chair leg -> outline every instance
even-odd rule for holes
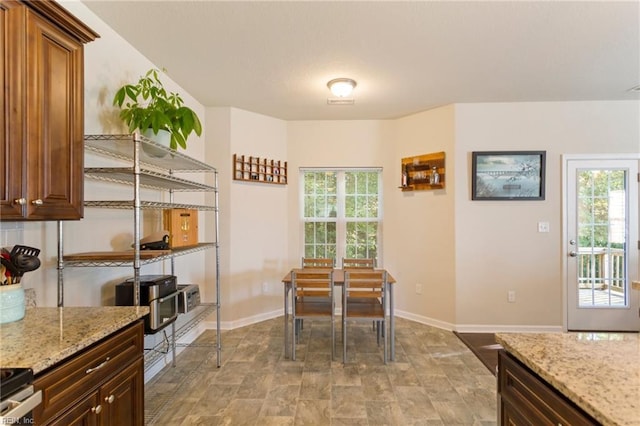
[[[387,348],[388,344],[387,341],[387,337],[386,332],[383,336],[384,345],[383,346],[384,353],[383,356],[384,363],[386,366],[387,362]],[[383,321],[381,322],[383,330],[386,328],[386,321]]]
[[[334,361],[335,359],[335,318],[332,317],[331,322],[331,341],[332,347],[331,356],[331,360]]]
[[[297,326],[297,320],[294,315],[293,319],[292,330],[292,354],[291,358],[293,362],[294,361],[296,360],[295,352],[297,340],[297,334],[298,334],[296,330]]]
[[[346,322],[346,318],[343,314],[342,326],[342,330],[343,350],[343,364],[346,364],[347,354],[347,337]]]

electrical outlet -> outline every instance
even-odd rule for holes
[[[508,290],[508,302],[511,303],[515,303],[516,299],[516,293],[514,290],[510,290],[509,292]]]
[[[422,284],[416,284],[416,286],[415,290],[416,294],[422,294]]]

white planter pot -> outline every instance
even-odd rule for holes
[[[156,135],[153,131],[153,129],[147,129],[142,131],[142,135],[159,145],[166,147],[166,149],[160,148],[155,147],[150,144],[144,143],[142,145],[143,150],[150,156],[160,158],[165,157],[170,151],[171,133],[166,130],[160,129]]]

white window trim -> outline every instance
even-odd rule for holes
[[[338,172],[337,191],[338,195],[342,194],[342,197],[338,196],[337,205],[338,212],[344,212],[345,207],[344,202],[345,182],[344,173],[356,171],[373,172],[378,172],[379,198],[378,220],[379,224],[378,231],[378,238],[377,255],[378,267],[383,267],[383,259],[382,238],[384,225],[383,220],[384,215],[383,208],[383,167],[300,167],[298,175],[298,181],[300,182],[298,196],[299,220],[299,253],[304,253],[305,218],[304,215],[304,180],[303,176],[305,172]],[[338,267],[341,267],[340,263],[342,258],[346,253],[346,247],[342,239],[338,239],[336,250],[336,262]],[[336,232],[338,236],[342,236],[346,235],[346,221],[336,216]],[[351,222],[357,222],[360,218],[351,218]]]

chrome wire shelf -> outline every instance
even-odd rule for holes
[[[199,191],[212,192],[217,189],[211,186],[148,170],[140,170],[140,187],[152,189],[195,192]],[[85,168],[84,172],[85,176],[97,180],[131,185],[135,184],[133,169],[126,167],[120,167],[118,168]]]
[[[203,308],[194,318],[175,330],[175,340],[178,340],[183,337],[216,310],[218,304],[212,303],[202,303],[195,309]],[[153,366],[168,353],[168,342],[162,341],[153,348],[147,349],[144,357],[145,371],[149,370]],[[197,346],[217,348],[217,344],[197,345],[199,344],[176,344],[177,346],[182,347]]]
[[[193,209],[201,211],[218,211],[215,206],[200,205],[179,203],[144,201],[140,201],[140,208],[144,210],[163,209],[179,208],[182,209]],[[135,208],[133,200],[92,200],[90,201],[84,201],[84,206],[87,207],[109,208],[122,209],[131,209]]]
[[[85,147],[88,151],[97,152],[117,159],[131,161],[133,160],[134,144],[136,140],[140,141],[142,146],[149,146],[155,151],[164,151],[167,155],[161,158],[149,155],[141,148],[139,152],[139,163],[147,166],[156,167],[175,172],[213,172],[217,170],[214,167],[158,144],[138,134],[119,134],[117,135],[84,135]]]
[[[140,264],[143,265],[149,264],[197,252],[216,247],[217,243],[199,243],[198,245],[181,248],[174,248],[169,253],[156,256],[149,259],[140,259]],[[129,259],[121,259],[123,260],[115,259],[108,260],[102,259],[71,260],[64,259],[64,265],[71,267],[116,267],[133,266],[133,258]]]

